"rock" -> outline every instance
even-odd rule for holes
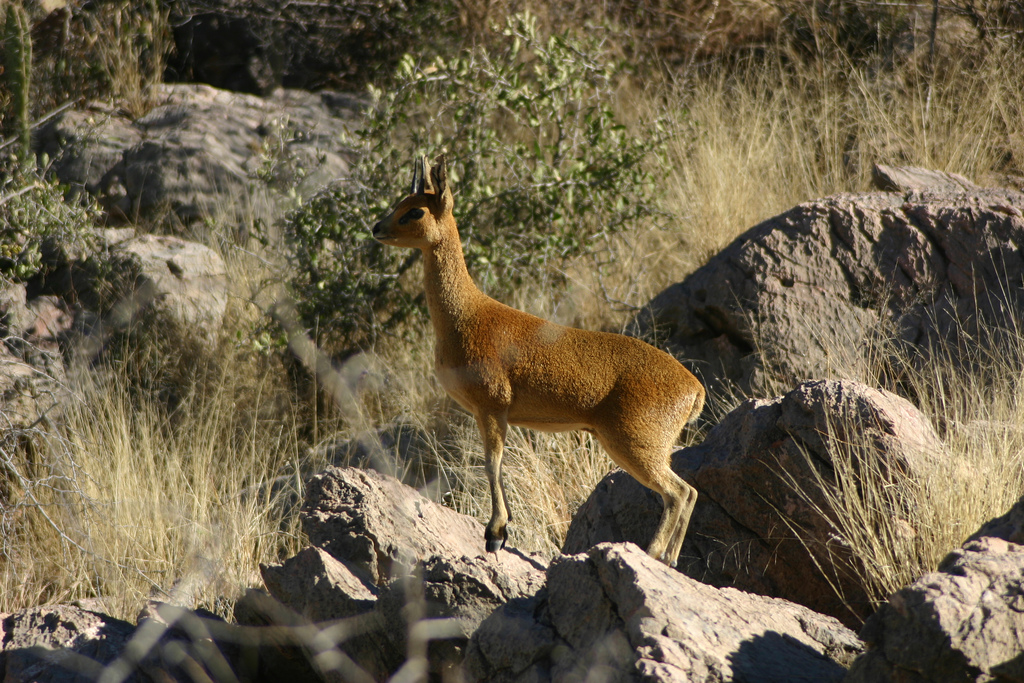
[[[303,515],[304,528],[314,546],[279,565],[260,566],[269,593],[307,621],[320,622],[357,618],[358,625],[340,647],[357,665],[377,679],[386,678],[406,663],[412,621],[435,620],[418,627],[435,629],[427,649],[430,670],[439,675],[459,665],[469,636],[493,610],[511,600],[531,596],[543,585],[546,562],[509,549],[483,557],[482,524],[428,500],[413,489],[381,473],[350,468],[331,468],[309,480]]]
[[[263,580],[270,594],[311,622],[320,622],[350,617],[371,611],[375,606],[380,590],[372,584],[368,585],[358,577],[343,563],[318,547],[308,547],[280,565],[261,565],[260,569]]]
[[[32,345],[21,340],[8,339],[8,343],[0,343],[0,443],[7,447],[14,445],[23,437],[22,431],[34,428],[42,421],[56,422],[59,418],[59,406],[67,395],[65,369],[62,358],[59,353]]]
[[[87,310],[96,310],[101,316],[98,328],[85,330],[92,343],[82,344],[84,354],[92,356],[99,351],[91,346],[102,347],[110,333],[126,330],[143,316],[155,316],[170,324],[187,339],[213,341],[220,328],[227,303],[227,274],[223,259],[209,247],[172,236],[140,235],[115,244],[86,267],[80,268],[75,280],[78,287],[78,298]]]
[[[38,144],[43,152],[55,163],[54,168],[59,179],[71,187],[70,195],[74,197],[84,194],[96,196],[105,205],[126,207],[124,187],[110,178],[111,170],[121,165],[124,151],[143,142],[144,134],[114,108],[105,103],[93,102],[81,110],[70,110],[40,130]]]
[[[200,244],[169,236],[141,235],[117,245],[111,253],[117,272],[114,277],[131,287],[115,294],[119,302],[135,297],[150,298],[152,306],[159,309],[184,327],[200,335],[219,329],[227,304],[227,275],[223,259],[211,249]]]
[[[512,601],[488,618],[472,637],[464,669],[470,680],[497,681],[642,680],[715,681],[841,681],[846,665],[862,649],[855,635],[835,620],[782,600],[707,586],[669,569],[632,544],[601,544],[582,554],[556,558],[548,568],[546,588],[531,599]]]
[[[311,543],[350,565],[373,585],[383,585],[392,579],[405,575],[414,564],[436,555],[447,558],[476,557],[484,552],[483,526],[475,520],[429,500],[393,478],[370,470],[331,467],[308,480],[305,502],[301,514],[302,526]],[[499,556],[506,557],[512,553],[505,550]]]
[[[251,177],[264,169],[263,149],[268,146],[280,155],[271,174],[280,182],[297,183],[301,192],[308,193],[327,182],[348,174],[348,157],[337,152],[337,139],[349,128],[363,105],[358,99],[333,93],[312,94],[286,90],[266,99],[198,85],[158,85],[154,95],[158,106],[134,121],[100,104],[63,114],[40,131],[38,146],[53,158],[56,176],[75,190],[97,196],[108,210],[134,218],[162,219],[169,208],[185,223],[238,211],[244,214],[246,198],[261,191]]]
[[[1024,547],[993,537],[985,537],[966,543],[964,548],[947,556],[936,570],[896,593],[865,624],[860,636],[868,643],[868,651],[855,660],[846,679],[847,683],[905,681],[944,683],[950,681],[1024,681]]]
[[[136,626],[95,611],[68,605],[50,605],[0,615],[0,678],[7,683],[79,682],[109,680],[145,683],[158,680],[167,683],[203,680],[227,681],[232,680],[273,681],[291,677],[301,680],[318,680],[318,672],[304,659],[261,661],[257,655],[273,653],[271,648],[260,648],[264,640],[271,642],[275,634],[256,634],[250,629],[231,624],[204,610],[193,610],[162,603],[150,603],[143,611]]]
[[[963,176],[958,174],[931,170],[918,167],[897,167],[880,164],[875,164],[872,169],[872,181],[876,188],[883,191],[904,193],[915,191],[919,192],[924,191],[953,193],[960,192],[970,193],[984,190]]]
[[[831,509],[820,483],[834,484],[837,453],[846,455],[854,468],[880,478],[878,486],[895,479],[917,479],[937,470],[943,462],[943,446],[926,418],[906,400],[852,381],[815,381],[802,384],[781,398],[747,401],[726,416],[699,445],[678,451],[673,457],[673,470],[698,489],[698,499],[678,562],[679,569],[690,577],[715,586],[731,586],[758,594],[782,598],[838,618],[849,625],[858,625],[872,610],[866,587],[859,583],[862,572],[845,539],[823,513]],[[602,480],[574,517],[566,536],[563,553],[579,553],[601,542],[631,541],[645,548],[656,530],[662,509],[661,499],[620,470]],[[914,501],[892,493],[892,498],[874,503],[889,505],[891,515],[905,523],[908,543],[914,535],[904,508]],[[833,582],[842,590],[844,598],[838,598]],[[858,445],[844,451],[843,443]],[[820,565],[808,554],[811,547]],[[885,487],[895,492],[907,487]]]
[[[970,194],[921,192],[838,195],[800,205],[745,232],[695,273],[657,295],[636,318],[634,330],[659,342],[688,363],[709,387],[709,396],[736,387],[749,395],[766,392],[766,371],[786,384],[829,375],[832,369],[862,362],[863,349],[891,325],[900,340],[922,353],[931,342],[965,340],[969,348],[980,322],[996,326],[1008,324],[1007,312],[1024,309],[1024,214],[1024,194],[1006,190],[977,190]]]
[[[1024,497],[1022,497],[1007,513],[986,523],[967,540],[974,541],[989,537],[997,538],[1018,545],[1024,545]]]
[[[62,683],[94,681],[103,667],[119,656],[135,630],[131,624],[100,614],[65,605],[51,605],[0,615],[0,677],[7,683],[49,682]],[[129,676],[128,681],[140,680],[134,676]]]

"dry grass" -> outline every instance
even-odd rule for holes
[[[103,597],[105,609],[118,616],[132,619],[147,598],[167,599],[173,593],[187,605],[204,604],[217,610],[220,600],[257,581],[257,562],[275,560],[283,550],[298,550],[295,523],[270,496],[269,482],[296,469],[302,459],[295,429],[267,377],[242,388],[226,374],[211,378],[215,389],[188,397],[172,414],[160,402],[142,400],[113,369],[110,373],[84,372],[70,383],[75,396],[60,428],[39,437],[39,462],[23,462],[30,485],[22,488],[12,507],[20,512],[19,538],[4,538],[4,560],[0,566],[0,612],[40,603]],[[218,373],[234,370],[228,363]]]
[[[808,540],[808,548],[819,563],[832,565],[833,571],[857,576],[876,605],[886,600],[890,594],[936,568],[942,558],[972,535],[986,522],[1005,513],[1020,498],[1024,486],[1024,331],[1018,317],[1007,326],[985,327],[956,346],[936,345],[927,356],[900,343],[887,322],[879,321],[879,336],[868,345],[866,354],[849,364],[837,364],[832,371],[834,379],[853,379],[909,397],[940,436],[942,451],[917,453],[912,476],[901,476],[861,426],[839,422],[830,426],[828,441],[833,471],[827,474],[811,464],[818,479],[804,483],[788,479],[795,491],[823,517],[830,520],[836,544],[833,548]]]
[[[980,182],[1003,181],[1003,174],[1022,175],[1019,159],[1024,158],[1024,104],[1014,94],[1024,85],[1019,52],[993,52],[979,61],[948,63],[931,83],[912,62],[896,72],[844,63],[807,67],[771,59],[713,71],[710,76],[678,85],[660,96],[658,103],[680,101],[680,109],[669,108],[681,132],[670,152],[665,186],[667,206],[679,216],[677,232],[666,236],[664,261],[653,264],[653,278],[677,281],[748,228],[799,203],[838,192],[857,192],[869,189],[873,163],[919,166],[963,174]]]

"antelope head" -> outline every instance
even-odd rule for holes
[[[435,159],[433,167],[424,155],[416,160],[409,194],[373,226],[372,235],[381,243],[393,246],[424,249],[440,241],[446,230],[451,217],[453,198],[447,179],[446,155],[442,154]]]

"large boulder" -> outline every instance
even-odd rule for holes
[[[1008,313],[1024,309],[1024,213],[1024,193],[991,189],[966,192],[913,191],[905,193],[842,194],[802,204],[745,232],[691,276],[658,294],[635,319],[637,333],[653,338],[687,361],[715,393],[721,388],[737,386],[748,394],[764,393],[767,371],[787,383],[828,376],[829,369],[860,360],[867,342],[891,324],[900,339],[921,351],[932,341],[973,334],[979,321],[994,325],[1007,324]]]
[[[819,683],[842,680],[849,662],[862,648],[855,635],[836,620],[785,601],[704,585],[668,568],[631,544],[602,544],[581,555],[557,557],[548,569],[546,588],[532,598],[512,601],[489,617],[473,635],[465,666],[468,679],[493,682],[520,681],[644,680],[671,681],[805,681]]]
[[[936,571],[922,577],[912,585],[897,592],[865,623],[860,635],[868,645],[868,651],[853,663],[846,681],[852,683],[984,681],[1024,681],[1024,547],[995,537],[983,537],[969,542],[943,560]]]
[[[330,180],[347,175],[348,158],[337,152],[337,139],[350,127],[362,105],[358,99],[331,93],[312,94],[285,90],[268,99],[218,90],[206,85],[157,85],[153,96],[158,104],[142,117],[133,120],[101,103],[62,114],[40,131],[38,146],[54,160],[54,169],[59,179],[76,191],[95,194],[110,211],[130,217],[161,218],[171,209],[181,221],[190,222],[236,210],[244,214],[247,200],[259,188],[252,178],[258,173],[268,176],[264,151],[278,153],[269,176],[288,168],[293,172],[289,176],[309,192]]]
[[[702,582],[790,600],[857,626],[873,610],[858,561],[844,531],[832,522],[830,495],[835,495],[837,471],[857,472],[863,486],[874,485],[873,491],[893,491],[874,503],[889,506],[887,513],[902,525],[908,543],[914,534],[906,515],[914,499],[896,494],[913,488],[887,485],[902,480],[917,481],[944,466],[943,447],[926,418],[906,400],[853,381],[818,381],[803,383],[784,396],[766,400],[749,400],[727,415],[698,446],[683,449],[673,456],[673,470],[698,489],[697,502],[678,562],[679,570]],[[562,550],[569,554],[581,552],[598,543],[632,541],[645,548],[653,537],[662,511],[662,499],[619,469],[601,481],[573,519]]]

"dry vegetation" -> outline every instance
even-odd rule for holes
[[[233,245],[237,227],[225,224],[205,238],[222,251],[234,275],[233,322],[178,392],[174,405],[132,389],[132,362],[112,363],[100,372],[73,373],[68,383],[76,398],[63,423],[28,434],[31,449],[3,442],[7,488],[0,516],[0,612],[48,602],[101,597],[110,613],[132,619],[145,599],[171,596],[227,614],[238,591],[259,583],[257,565],[293,553],[301,545],[291,494],[301,492],[301,476],[325,464],[331,443],[358,443],[414,480],[437,474],[429,494],[483,520],[489,510],[479,440],[473,421],[446,399],[430,370],[433,342],[424,326],[411,342],[388,345],[340,370],[344,398],[339,403],[293,367],[250,334],[268,304],[264,281],[282,277],[269,255]],[[945,50],[930,71],[920,52],[852,56],[823,31],[808,43],[783,43],[769,23],[805,24],[801,11],[786,3],[737,2],[696,4],[686,44],[664,59],[667,71],[622,86],[619,107],[627,121],[652,112],[672,119],[678,132],[664,157],[653,161],[671,223],[668,228],[620,236],[606,243],[605,269],[598,275],[584,262],[568,266],[564,291],[524,286],[515,305],[562,322],[609,329],[622,328],[634,309],[663,287],[681,279],[744,230],[797,203],[831,193],[866,191],[873,162],[922,165],[996,183],[1024,172],[1024,51],[1000,34],[984,43],[966,36],[970,50]],[[902,382],[937,428],[964,475],[926,484],[910,523],[919,533],[908,546],[900,529],[885,526],[849,487],[838,492],[839,531],[864,553],[880,597],[930,567],[983,521],[1006,510],[1024,488],[1024,375],[1024,332],[981,341],[975,370],[959,373],[940,361],[902,373]],[[612,464],[586,434],[542,435],[513,429],[509,437],[506,474],[516,518],[511,543],[525,549],[556,552],[573,512]],[[144,106],[141,84],[151,71],[136,64],[140,52],[128,42],[119,58],[101,62],[128,106]],[[399,422],[412,425],[421,438],[417,463],[380,449],[377,428]],[[885,386],[888,372],[861,367],[835,368],[835,374]],[[757,43],[757,49],[727,51],[738,35]],[[628,55],[637,46],[624,40],[612,49]],[[406,183],[406,170],[396,168],[395,191]],[[182,359],[170,357],[156,363],[181,368]],[[463,2],[467,16],[481,9]],[[774,47],[761,39],[776,34]]]

